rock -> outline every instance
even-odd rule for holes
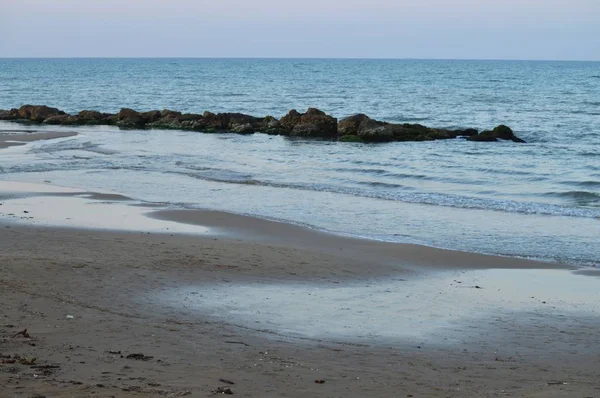
[[[458,130],[456,131],[458,136],[467,137],[475,136],[479,134],[479,132],[475,129],[470,128],[468,129],[462,130]]]
[[[362,143],[365,141],[356,135],[345,135],[338,138],[340,139],[337,139],[341,142],[345,142]]]
[[[88,125],[98,125],[115,124],[117,121],[117,115],[106,113],[102,113],[97,111],[85,110],[78,113],[71,122],[71,124]]]
[[[254,127],[249,123],[245,123],[247,124],[242,124],[234,125],[231,129],[232,132],[240,134],[253,134],[255,131]]]
[[[145,122],[141,114],[140,113],[128,108],[122,108],[118,114],[116,115],[117,119],[116,123],[119,128],[128,129],[140,128],[144,128]]]
[[[358,132],[364,128],[365,124],[369,124],[375,121],[364,114],[356,114],[340,120],[338,123],[338,134],[340,137],[350,135],[357,136]]]
[[[263,119],[262,124],[259,128],[259,130],[267,134],[275,135],[279,135],[282,134],[282,127],[279,121],[275,117],[271,116],[267,116]]]
[[[87,110],[83,110],[78,113],[77,117],[81,120],[102,120],[103,118],[103,114],[97,111]]]
[[[254,128],[260,126],[263,121],[263,119],[248,115],[239,113],[224,113],[214,114],[206,111],[203,116],[206,122],[207,126],[211,127],[218,131],[230,131],[236,126],[250,124]]]
[[[279,121],[283,131],[292,136],[327,138],[336,138],[338,134],[337,129],[337,119],[332,117],[317,109],[313,108],[309,108],[306,113],[301,114],[295,110],[291,111]]]
[[[151,110],[153,111],[144,112],[140,114],[141,117],[145,123],[152,123],[158,120],[162,117],[162,115],[161,111],[155,110]]]
[[[374,120],[363,114],[358,114],[342,119],[338,124],[338,133],[340,137],[348,137],[343,139],[345,141],[357,139],[349,137],[355,137],[365,142],[415,141],[425,141],[456,138],[460,136],[469,136],[476,135],[477,131],[473,129],[461,130],[434,129],[418,124],[395,124]]]
[[[56,116],[51,116],[47,118],[43,121],[44,124],[55,125],[68,125],[75,124],[76,118],[70,115],[54,115]]]
[[[357,136],[361,141],[372,142],[386,142],[394,140],[394,134],[393,125],[383,122],[377,121],[363,114],[357,114],[343,119],[338,124],[338,133],[341,137],[348,136]],[[346,142],[350,138],[345,138]]]
[[[184,114],[174,111],[164,110],[160,112],[160,118],[153,122],[148,123],[146,127],[160,129],[171,129],[186,130],[201,131],[207,128],[207,124],[204,117],[198,114]]]
[[[46,119],[53,116],[66,115],[66,113],[56,108],[52,108],[44,105],[24,105],[18,109],[17,114],[17,118],[29,120],[40,123]]]
[[[69,115],[59,109],[40,105],[25,105],[18,109],[0,110],[0,120],[12,120],[24,123],[33,122],[54,125],[116,125],[123,129],[138,128],[173,129],[199,131],[208,133],[231,132],[242,134],[250,134],[259,131],[269,134],[331,139],[336,139],[346,142],[363,142],[368,143],[402,141],[424,141],[450,139],[465,137],[471,141],[493,142],[501,139],[520,143],[526,142],[516,136],[508,126],[501,125],[492,130],[479,133],[474,129],[455,130],[431,128],[418,124],[397,124],[374,120],[364,114],[357,114],[338,120],[316,108],[310,108],[304,113],[292,110],[280,120],[270,116],[262,118],[240,113],[217,113],[205,112],[201,114],[183,113],[166,109],[139,112],[125,107],[116,114],[103,113],[91,110],[82,110],[76,115]]]
[[[509,140],[518,143],[525,143],[525,141],[518,137],[514,135],[514,132],[508,127],[504,125],[500,125],[490,131],[485,131],[477,135],[471,136],[466,139],[471,141],[488,142],[493,142],[499,139],[505,140]]]

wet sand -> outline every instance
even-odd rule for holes
[[[28,143],[36,141],[70,137],[77,135],[77,132],[67,131],[48,131],[26,130],[0,130],[0,149],[9,148],[7,147],[25,145]]]
[[[37,393],[52,397],[89,396],[209,396],[219,387],[231,388],[235,395],[253,397],[547,397],[598,396],[600,359],[599,279],[554,264],[339,237],[301,227],[215,212],[158,210],[127,205],[123,198],[74,192],[69,197],[25,196],[1,201],[0,212],[12,205],[12,212],[30,206],[25,220],[1,216],[0,227],[0,356],[0,390],[8,396],[29,397]],[[74,218],[97,220],[108,208],[135,213],[137,223],[140,209],[153,215],[157,232],[125,232],[49,227],[48,198],[55,200],[53,214],[70,210]],[[180,232],[174,226],[186,226],[202,233]],[[47,369],[26,365],[33,357],[37,366],[57,366]],[[133,359],[126,356],[140,353],[153,358]],[[16,334],[27,327],[29,338]]]

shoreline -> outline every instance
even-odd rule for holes
[[[258,217],[213,210],[173,209],[156,204],[136,201],[126,196],[116,193],[87,192],[76,188],[60,187],[49,184],[26,183],[13,181],[0,181],[0,200],[6,200],[4,206],[0,207],[0,217],[27,225],[39,225],[51,228],[86,229],[119,233],[129,231],[133,233],[143,231],[166,234],[184,234],[234,239],[242,241],[316,251],[332,255],[371,261],[376,258],[376,262],[396,266],[400,262],[405,269],[429,268],[434,269],[586,269],[573,265],[507,256],[461,251],[412,243],[388,242],[334,233],[283,221],[275,221]],[[49,206],[54,210],[50,213],[46,211]]]
[[[139,207],[123,196],[42,185],[2,182],[2,192],[22,195],[2,202],[0,212],[19,210],[19,217],[35,217],[17,222],[0,221],[0,296],[5,310],[0,325],[0,355],[0,389],[18,397],[45,394],[61,398],[77,395],[112,396],[206,396],[230,379],[235,395],[262,396],[319,397],[343,395],[352,398],[368,396],[479,397],[487,394],[536,398],[594,394],[600,387],[595,374],[599,356],[600,279],[580,270],[544,263],[435,249],[417,245],[376,242],[329,234],[299,226],[214,211],[172,210]],[[51,226],[38,221],[51,208],[53,217],[80,217],[96,229]],[[109,228],[97,229],[99,221],[118,223]],[[142,361],[126,357],[141,353]],[[41,369],[30,368],[31,357]],[[27,328],[28,338],[16,333]],[[175,228],[190,228],[189,233]]]

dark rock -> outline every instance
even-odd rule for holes
[[[494,142],[498,141],[498,138],[494,135],[492,131],[483,131],[483,132],[479,134],[476,136],[469,137],[466,139],[470,141],[485,142]]]
[[[364,114],[356,114],[340,120],[338,123],[338,136],[346,136],[350,135],[357,136],[359,131],[365,128],[365,125],[373,123],[375,121]]]
[[[363,114],[358,114],[342,119],[338,124],[338,133],[341,137],[348,136],[357,136],[360,140],[368,142],[386,142],[394,140],[394,134],[393,125],[383,122],[377,121]]]
[[[56,108],[48,107],[44,105],[24,105],[18,109],[17,114],[17,118],[29,120],[40,123],[46,119],[53,116],[66,115],[66,113]],[[12,115],[15,113],[11,111]]]
[[[145,123],[152,123],[158,120],[162,117],[162,115],[161,111],[156,110],[152,110],[152,111],[145,112],[140,114],[141,117]]]
[[[70,115],[54,115],[56,116],[51,116],[47,118],[43,121],[44,124],[55,125],[68,125],[75,124],[76,120],[78,119]]]
[[[247,124],[242,124],[234,125],[231,129],[232,132],[240,134],[253,134],[255,131],[254,127],[249,123],[245,123]]]
[[[117,115],[106,113],[102,113],[97,111],[85,110],[78,113],[74,120],[71,120],[71,124],[88,125],[102,125],[115,124],[117,121]]]
[[[97,111],[87,110],[83,110],[78,113],[77,117],[81,120],[97,120],[99,121],[103,119],[104,115],[101,113]]]
[[[290,110],[288,114],[281,118],[280,121],[280,126],[285,130],[289,131],[293,130],[294,126],[299,123],[300,119],[302,115],[294,109]]]
[[[117,119],[116,123],[119,128],[128,129],[140,128],[144,128],[145,122],[141,114],[140,113],[128,108],[122,108],[118,114],[116,115]]]
[[[9,110],[4,110],[0,109],[0,120],[9,120],[11,116],[11,111]]]
[[[189,113],[185,114],[167,109],[140,112],[127,108],[122,108],[118,114],[111,114],[90,110],[84,110],[75,115],[69,115],[58,109],[45,106],[25,105],[18,109],[0,110],[0,120],[11,120],[22,123],[41,123],[56,125],[116,125],[123,129],[132,128],[146,128],[188,130],[210,133],[231,132],[242,134],[249,134],[259,131],[269,134],[332,139],[338,139],[345,142],[363,142],[424,141],[450,139],[465,137],[471,141],[487,141],[508,140],[519,143],[524,141],[516,136],[508,126],[501,125],[490,131],[485,131],[479,134],[475,129],[454,130],[431,128],[418,124],[397,124],[374,120],[364,114],[358,114],[344,118],[338,123],[337,119],[315,108],[310,108],[304,113],[292,110],[280,120],[270,116],[262,118],[240,113],[217,113],[205,112],[201,115]]]
[[[363,142],[365,141],[356,135],[343,135],[345,136],[341,136],[338,140],[341,142],[364,143]]]
[[[518,137],[514,135],[514,132],[508,127],[504,125],[500,125],[491,131],[485,131],[475,136],[468,137],[467,139],[471,141],[488,142],[493,142],[499,139],[505,140],[509,140],[518,143],[525,143],[525,141]]]
[[[282,128],[282,130],[291,136],[311,137],[328,138],[336,138],[338,134],[337,129],[337,119],[332,117],[317,109],[313,108],[309,108],[306,113],[301,114],[295,110],[291,111],[279,121]]]
[[[161,118],[170,117],[179,116],[183,113],[177,111],[167,110],[169,109],[165,109],[161,111]]]
[[[480,133],[475,129],[469,128],[471,129],[460,130],[456,130],[457,136],[468,137],[476,136]]]
[[[140,113],[128,108],[123,108],[116,116],[116,124],[121,128],[144,128],[146,124],[152,123],[158,121],[162,115],[161,111],[156,110]]]
[[[201,131],[207,128],[207,124],[204,116],[197,114],[184,114],[177,112],[167,110],[163,110],[160,114],[160,118],[153,122],[148,123],[146,127],[160,129],[171,129],[186,130]]]
[[[358,114],[342,119],[338,124],[338,133],[340,137],[357,137],[361,140],[367,142],[415,141],[425,141],[447,139],[453,139],[462,136],[469,136],[476,135],[477,131],[473,129],[461,130],[434,129],[418,124],[395,124],[373,120],[365,114]],[[343,140],[349,140],[352,138],[346,138]]]
[[[214,114],[206,111],[203,116],[208,127],[211,127],[218,131],[231,131],[236,126],[250,124],[253,128],[261,126],[263,119],[248,115],[239,113],[224,113]]]

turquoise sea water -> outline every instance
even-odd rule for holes
[[[28,103],[52,105],[73,113],[85,108],[114,112],[123,106],[141,110],[169,108],[197,113],[227,111],[280,117],[293,108],[317,107],[340,118],[360,111],[380,120],[419,123],[431,126],[489,128],[504,122],[529,144],[467,142],[463,140],[373,145],[297,140],[256,134],[252,136],[216,135],[170,131],[119,131],[111,127],[79,128],[80,136],[0,151],[0,178],[33,181],[51,180],[62,185],[114,190],[138,199],[167,203],[177,207],[213,208],[302,223],[328,230],[386,240],[416,242],[436,246],[589,265],[600,262],[600,63],[586,62],[363,60],[269,60],[147,59],[0,60],[0,110]]]

